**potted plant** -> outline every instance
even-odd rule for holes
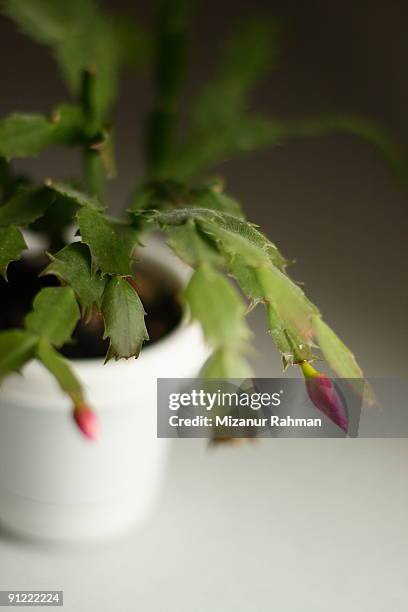
[[[27,36],[50,48],[72,98],[46,115],[16,113],[0,120],[1,192],[0,221],[1,318],[0,355],[0,521],[29,535],[63,539],[100,537],[120,531],[145,515],[156,492],[163,463],[166,442],[155,437],[155,387],[157,376],[189,377],[200,371],[204,378],[245,378],[252,375],[245,356],[252,338],[245,318],[249,308],[259,304],[266,309],[266,325],[286,367],[298,364],[305,375],[311,399],[341,427],[348,428],[330,380],[312,366],[318,350],[338,376],[361,379],[362,373],[350,351],[324,321],[317,309],[287,274],[288,261],[257,227],[247,220],[239,203],[226,193],[222,180],[203,178],[221,160],[296,137],[344,131],[361,135],[383,149],[391,162],[398,163],[398,151],[382,129],[352,115],[334,115],[294,121],[254,115],[246,110],[248,94],[265,69],[280,32],[265,20],[246,21],[225,44],[225,54],[215,79],[205,87],[192,106],[188,135],[180,135],[178,128],[191,5],[187,0],[162,0],[158,2],[152,34],[129,21],[106,15],[92,0],[3,0],[2,9]],[[146,175],[130,196],[124,215],[113,217],[105,199],[105,181],[115,175],[111,115],[122,65],[151,64],[155,91],[154,106],[145,121]],[[40,186],[14,172],[11,160],[34,156],[55,145],[79,148],[83,154],[83,175],[75,178],[48,179]],[[168,246],[147,237],[157,231],[165,234]],[[142,358],[135,361],[149,336],[151,341]],[[198,324],[189,325],[183,307]]]

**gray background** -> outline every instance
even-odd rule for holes
[[[239,448],[207,452],[203,441],[175,441],[161,507],[145,527],[120,542],[94,549],[54,551],[3,537],[0,541],[0,588],[65,588],[65,609],[76,612],[113,610],[250,612],[363,611],[406,610],[407,588],[406,470],[407,450],[405,440],[276,440]],[[292,272],[295,278],[304,280],[310,294],[342,337],[351,345],[370,376],[405,376],[406,332],[407,199],[374,150],[364,143],[346,136],[299,142],[222,166],[230,190],[245,203],[251,218],[261,224],[287,255],[299,260]],[[309,115],[325,109],[353,110],[382,121],[408,146],[407,92],[408,4],[402,1],[314,2],[251,2],[251,7],[289,19],[291,33],[281,51],[280,62],[253,100],[255,108],[287,117]],[[4,19],[0,23],[1,114],[14,110],[46,110],[63,98],[64,91],[46,51],[18,36]],[[141,175],[139,117],[150,101],[146,79],[125,75],[123,96],[116,110],[120,176],[111,187],[112,202],[122,202],[129,186]],[[226,28],[246,2],[205,2],[194,30],[193,60],[186,101],[212,70]],[[258,355],[255,360],[258,376],[279,375],[279,361],[264,330],[261,313],[253,315]],[[72,171],[78,163],[74,154],[51,153],[23,166],[33,168],[39,179]],[[126,6],[135,13],[134,2],[110,2],[117,10]],[[139,13],[149,13],[147,2]]]

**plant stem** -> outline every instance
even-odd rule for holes
[[[105,175],[100,152],[92,147],[100,134],[101,128],[95,111],[94,98],[94,91],[96,74],[93,69],[83,71],[81,94],[81,103],[87,124],[87,138],[84,144],[84,171],[86,188],[89,193],[96,196],[103,202],[105,187]]]
[[[159,0],[156,15],[156,30],[158,43],[156,51],[155,72],[155,80],[156,98],[153,110],[147,115],[145,131],[145,149],[146,163],[150,174],[155,176],[160,175],[162,170],[174,151],[174,145],[175,131],[180,93],[184,78],[186,62],[188,35],[188,25],[192,4],[191,0]]]
[[[105,192],[105,176],[104,169],[102,165],[101,156],[99,152],[93,149],[88,145],[86,145],[84,151],[84,169],[86,189],[90,194],[95,195],[102,201],[104,200]]]

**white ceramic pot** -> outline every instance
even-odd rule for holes
[[[105,367],[100,359],[72,361],[73,367],[83,383],[90,402],[98,412],[103,432],[99,441],[90,443],[76,429],[70,416],[70,404],[46,370],[37,362],[32,362],[23,370],[23,376],[13,375],[6,380],[0,390],[0,524],[28,536],[56,540],[75,540],[98,539],[112,536],[143,520],[149,512],[157,495],[166,460],[167,440],[156,438],[156,381],[158,377],[191,377],[196,375],[208,352],[199,327],[184,320],[168,336],[144,350],[138,360],[110,362]],[[190,271],[173,256],[165,245],[155,241],[147,246],[144,254],[163,267],[166,274],[173,276],[180,286],[187,281]]]

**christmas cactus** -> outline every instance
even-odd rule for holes
[[[318,355],[324,358],[337,376],[358,380],[364,376],[352,353],[326,324],[319,311],[287,273],[288,262],[272,241],[247,219],[240,204],[224,190],[223,180],[205,177],[220,162],[240,154],[283,143],[292,138],[347,132],[366,138],[379,148],[395,168],[399,162],[399,150],[382,128],[353,115],[339,114],[295,120],[255,115],[247,110],[250,91],[269,65],[279,40],[279,28],[265,20],[248,20],[226,41],[216,76],[188,107],[189,130],[179,130],[181,95],[187,57],[192,2],[188,0],[161,0],[157,4],[151,30],[129,20],[106,14],[91,0],[2,0],[1,9],[26,36],[49,48],[69,91],[70,101],[44,113],[15,113],[0,120],[0,272],[7,281],[7,269],[27,250],[24,229],[39,230],[49,238],[46,250],[49,261],[41,274],[57,276],[60,286],[44,287],[36,296],[22,328],[0,332],[0,381],[33,359],[40,361],[71,399],[75,421],[86,437],[97,437],[98,422],[68,361],[58,351],[70,341],[79,320],[89,321],[97,312],[103,318],[105,335],[110,340],[106,360],[137,358],[147,337],[144,308],[133,282],[135,253],[142,257],[144,236],[151,231],[162,231],[175,254],[195,270],[182,296],[192,318],[198,320],[213,351],[201,373],[204,378],[244,378],[252,376],[246,357],[252,337],[245,318],[251,308],[259,304],[264,308],[270,337],[281,354],[284,368],[298,364],[305,375],[311,400],[344,428],[348,428],[338,399],[332,392],[329,380],[310,365]],[[155,92],[154,105],[145,120],[145,178],[132,190],[124,215],[113,218],[105,199],[105,181],[115,175],[114,151],[110,115],[117,95],[120,72],[125,65],[135,70],[144,64],[151,67]],[[32,157],[55,145],[78,148],[83,154],[83,174],[74,180],[53,177],[38,185],[20,177],[11,165],[14,159]],[[77,230],[73,242],[66,243],[67,227],[75,224]]]

